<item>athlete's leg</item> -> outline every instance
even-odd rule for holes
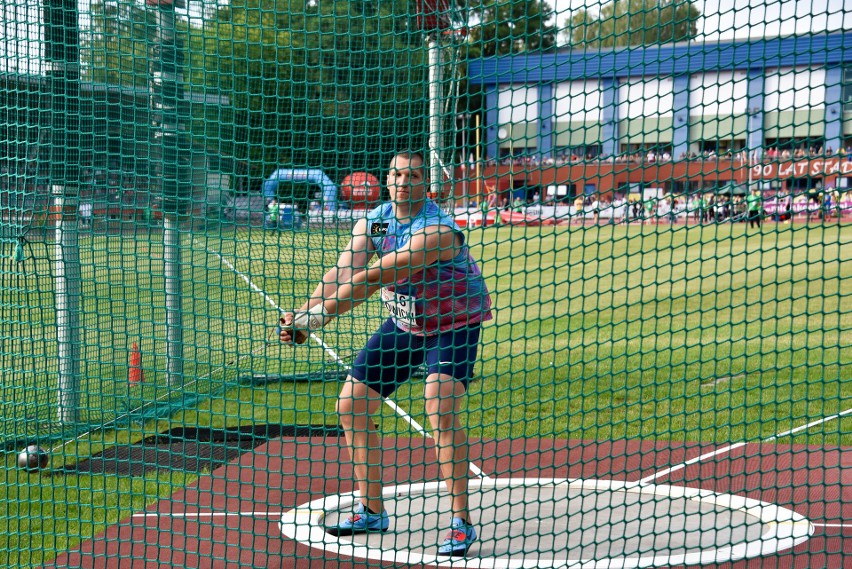
[[[433,432],[440,469],[451,498],[451,507],[455,517],[470,521],[468,507],[468,483],[469,469],[467,436],[459,418],[460,407],[473,371],[473,365],[477,358],[480,328],[476,325],[445,332],[427,343],[426,361],[428,370],[425,388],[425,407]]]
[[[465,385],[448,374],[431,374],[427,377],[425,386],[426,412],[432,426],[439,466],[450,496],[453,515],[471,522],[468,507],[468,483],[469,469],[467,437],[458,416],[461,402],[466,390]]]
[[[381,443],[372,416],[378,412],[384,398],[393,393],[398,386],[410,378],[413,367],[419,366],[423,360],[423,350],[413,349],[411,335],[398,329],[392,320],[388,319],[368,341],[353,363],[350,375],[343,387],[337,400],[337,411],[346,439],[353,463],[355,479],[365,505],[370,510],[377,513],[382,512],[382,464]]]
[[[371,416],[378,412],[382,399],[380,395],[361,381],[349,376],[340,392],[336,408],[353,463],[354,475],[363,501],[366,507],[376,513],[382,513],[382,465],[381,442]]]

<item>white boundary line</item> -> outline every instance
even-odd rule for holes
[[[280,517],[285,512],[241,511],[234,512],[222,511],[213,511],[209,512],[145,512],[133,514],[131,518],[158,518],[163,517],[185,519],[192,519],[211,518],[235,516],[236,517]]]
[[[205,246],[205,250],[214,255],[225,265],[233,271],[238,276],[254,291],[261,295],[270,305],[281,313],[285,312],[269,295],[259,287],[253,283],[249,277],[240,271],[220,253],[210,248]],[[415,419],[388,398],[384,398],[384,402],[392,409],[414,429],[423,436],[431,439],[432,437]],[[326,353],[332,357],[342,368],[348,368],[342,360],[339,355],[320,338],[313,333],[309,336],[322,347]],[[479,467],[470,461],[468,465],[470,471],[479,478],[488,480],[489,479]]]
[[[252,282],[248,276],[241,272],[229,261],[221,254],[214,250],[199,243],[200,246],[204,246],[207,252],[217,257],[221,263],[225,265],[244,281],[251,289],[261,295],[270,305],[281,313],[285,312],[268,294]],[[326,344],[318,337],[312,333],[311,338],[315,340],[329,355],[341,363],[339,356]]]
[[[718,456],[729,453],[750,443],[746,442],[742,442],[727,446],[699,456],[677,465],[657,472],[647,477],[640,479],[636,484],[642,485],[650,483],[660,478],[685,468],[693,464]],[[852,414],[852,408],[833,415],[829,416],[772,436],[762,440],[758,443],[764,443],[773,441],[783,437],[791,435],[817,425]]]

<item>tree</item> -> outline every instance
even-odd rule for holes
[[[343,170],[382,168],[399,146],[424,148],[428,123],[425,50],[421,41],[412,38],[406,1],[376,4],[370,10],[364,9],[364,0],[325,2],[306,0],[234,0],[206,21],[192,48],[192,85],[201,85],[229,98],[234,111],[230,153],[248,162],[255,177],[262,177],[278,166],[315,167],[325,169],[335,180]]]
[[[553,17],[553,10],[547,3],[536,0],[483,0],[481,4],[471,6],[470,11],[478,19],[478,23],[472,27],[467,50],[467,58],[488,57],[538,51],[546,51],[555,47],[556,41],[556,27],[547,23]]]
[[[597,49],[610,47],[648,45],[692,40],[697,34],[697,21],[701,14],[693,0],[614,0],[602,8],[598,15],[586,10],[579,10],[566,24],[565,34],[573,47]]]
[[[155,35],[155,18],[153,12],[132,0],[119,0],[110,2],[97,2],[92,4],[88,29],[82,35],[81,48],[82,77],[90,81],[129,88],[143,88],[147,86],[149,72],[147,50]]]

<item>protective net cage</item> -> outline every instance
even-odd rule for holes
[[[0,307],[0,567],[228,567],[447,566],[460,567],[843,566],[852,546],[848,461],[852,448],[852,22],[852,9],[844,0],[746,2],[670,0],[385,0],[7,0],[0,9]]]

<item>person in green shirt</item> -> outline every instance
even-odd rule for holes
[[[150,202],[145,205],[143,212],[143,220],[146,230],[149,234],[152,230],[154,219],[154,211],[153,206]]]
[[[654,220],[655,214],[655,200],[652,198],[647,198],[644,202],[644,206],[643,225],[645,220],[651,221]]]
[[[745,197],[747,208],[747,216],[750,228],[755,226],[760,227],[761,223],[762,211],[761,197],[758,190],[754,189]]]
[[[487,227],[487,218],[489,210],[489,196],[483,196],[480,202],[479,206],[481,214],[481,223],[480,227],[484,229]]]
[[[841,195],[840,191],[835,189],[833,193],[833,202],[838,223],[842,222],[842,215],[843,217],[841,202]]]
[[[508,197],[505,197],[502,202],[495,200],[495,217],[494,224],[497,226],[501,226],[503,223],[502,211],[509,211]]]
[[[267,208],[268,217],[266,227],[270,229],[277,229],[279,225],[280,217],[280,206],[279,202],[275,198],[269,204]]]

